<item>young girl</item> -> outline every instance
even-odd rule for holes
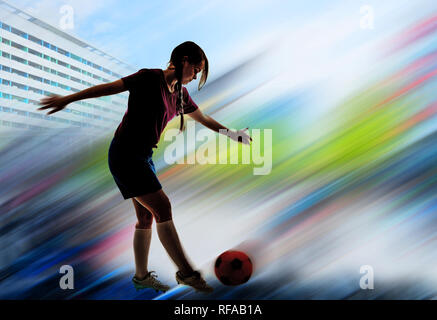
[[[162,189],[152,160],[153,148],[157,148],[157,143],[167,123],[177,115],[181,115],[180,130],[184,128],[183,114],[188,114],[194,119],[214,131],[226,130],[227,137],[248,145],[252,139],[243,130],[231,131],[210,117],[202,113],[183,86],[196,79],[198,73],[202,72],[198,90],[205,84],[208,74],[208,60],[202,49],[195,42],[188,41],[179,45],[173,50],[166,70],[156,69],[142,69],[133,74],[111,83],[98,85],[68,96],[53,96],[42,99],[40,110],[52,108],[47,114],[58,112],[74,101],[115,94],[129,90],[128,108],[115,133],[109,149],[108,158],[109,168],[124,199],[132,199],[138,220],[133,239],[136,272],[132,280],[137,289],[149,287],[158,290],[167,291],[169,287],[159,281],[153,271],[149,272],[147,266],[151,235],[151,226],[154,217],[156,221],[157,232],[160,240],[170,257],[179,269],[176,273],[176,281],[180,284],[189,285],[201,292],[210,292],[214,289],[208,285],[197,270],[196,272],[187,259],[172,220],[172,211],[169,199]]]

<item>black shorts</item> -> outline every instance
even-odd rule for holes
[[[153,149],[151,148],[140,152],[134,148],[123,143],[114,138],[111,143],[108,154],[108,163],[110,171],[124,199],[127,199],[145,194],[159,191],[162,187],[156,175],[156,170],[152,159]]]

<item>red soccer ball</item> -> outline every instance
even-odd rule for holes
[[[216,259],[215,266],[215,273],[218,279],[225,285],[229,285],[229,286],[242,284],[248,281],[252,273],[253,268],[252,263],[250,259],[244,252],[238,251],[229,250],[224,252]]]

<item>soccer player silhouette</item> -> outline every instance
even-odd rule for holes
[[[132,280],[136,288],[152,288],[156,290],[167,291],[169,287],[158,280],[155,271],[148,271],[148,256],[151,239],[151,225],[155,218],[158,236],[166,251],[177,267],[176,278],[177,283],[188,285],[201,292],[210,292],[214,290],[206,283],[199,272],[194,269],[186,257],[173,222],[171,204],[156,175],[156,171],[152,160],[153,148],[156,148],[161,134],[169,121],[177,115],[181,115],[180,130],[184,129],[184,114],[188,114],[191,118],[214,131],[226,134],[231,140],[250,145],[251,137],[245,132],[248,128],[236,131],[230,130],[202,112],[193,101],[184,85],[196,79],[198,73],[202,72],[198,87],[199,91],[206,82],[208,74],[208,60],[203,50],[195,42],[187,41],[174,48],[166,70],[158,69],[142,69],[135,73],[110,83],[97,85],[67,96],[53,96],[42,99],[38,110],[52,109],[46,114],[58,112],[71,103],[79,100],[116,94],[129,90],[128,108],[112,139],[108,154],[108,164],[112,175],[124,199],[132,199],[138,220],[135,230],[133,243],[136,271]]]

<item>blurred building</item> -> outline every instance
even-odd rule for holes
[[[40,99],[53,94],[66,95],[74,93],[92,86],[113,81],[136,71],[134,68],[88,44],[16,8],[4,1],[0,0],[0,131],[11,129],[34,129],[42,131],[46,128],[68,128],[73,127],[90,128],[105,131],[113,131],[117,126],[126,110],[128,96],[127,91],[117,95],[79,101],[71,104],[64,110],[49,116],[44,112],[36,110]]]

